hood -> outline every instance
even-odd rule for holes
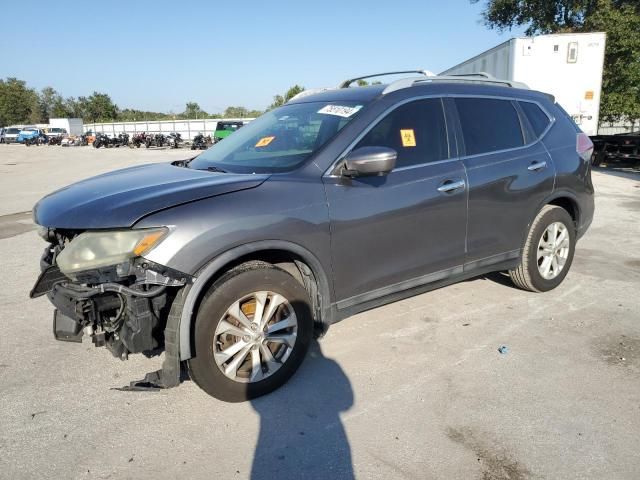
[[[165,163],[160,163],[127,168],[94,177],[74,184],[47,195],[36,204],[33,214],[35,223],[52,228],[79,229],[101,229],[130,227],[147,215],[182,204],[215,196],[256,187],[265,181],[270,175],[217,173],[180,167]]]

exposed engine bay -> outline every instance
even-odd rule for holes
[[[158,355],[164,348],[164,334],[168,312],[179,288],[192,281],[190,276],[148,261],[141,257],[132,258],[119,264],[75,273],[73,280],[62,273],[57,265],[57,258],[64,249],[81,231],[42,229],[40,234],[48,243],[41,259],[41,274],[31,293],[32,298],[46,294],[56,308],[54,315],[54,337],[60,341],[81,342],[84,335],[89,336],[95,346],[106,346],[115,357],[125,360],[130,353],[142,353],[148,356]]]

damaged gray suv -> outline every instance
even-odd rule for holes
[[[41,260],[42,272],[30,296],[47,295],[54,306],[55,339],[80,343],[85,336],[123,360],[133,353],[164,354],[163,368],[124,388],[166,388],[179,385],[183,366],[202,390],[224,401],[240,401],[265,394],[286,383],[302,362],[313,337],[323,335],[331,324],[367,309],[488,272],[507,270],[516,286],[535,292],[550,291],[563,281],[571,265],[577,240],[588,228],[595,212],[590,167],[591,143],[552,97],[517,84],[481,74],[455,77],[413,76],[384,85],[348,88],[357,78],[321,92],[304,92],[281,107],[267,113],[193,159],[138,166],[87,179],[46,196],[34,208],[34,218],[47,245]]]

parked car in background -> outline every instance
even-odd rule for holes
[[[47,295],[54,306],[53,329],[56,339],[80,343],[86,334],[96,346],[105,346],[118,358],[165,350],[163,367],[133,388],[166,388],[178,385],[183,361],[192,379],[209,394],[225,401],[241,401],[263,395],[283,385],[302,363],[314,335],[323,335],[331,324],[374,307],[489,272],[508,271],[514,285],[534,293],[553,290],[565,279],[573,260],[577,240],[588,230],[595,212],[590,158],[594,145],[551,96],[487,76],[427,76],[403,78],[391,84],[349,88],[351,84],[374,76],[355,78],[320,93],[304,92],[191,159],[141,165],[91,178],[49,194],[36,204],[33,216],[46,245],[41,261],[42,272],[30,296]]]
[[[216,143],[232,134],[244,125],[244,122],[240,121],[218,121],[213,136],[213,142]]]
[[[46,129],[45,128],[45,133],[48,138],[57,137],[63,137],[67,135],[68,135],[68,133],[66,129],[58,127],[50,127]]]
[[[20,132],[20,128],[10,127],[4,129],[4,143],[15,143]]]
[[[20,130],[16,140],[19,143],[23,143],[27,146],[39,144],[45,144],[48,142],[48,138],[44,130],[36,127],[25,127]]]

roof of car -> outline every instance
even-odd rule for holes
[[[437,80],[420,82],[397,91],[403,91],[423,95],[435,94],[483,95],[540,99],[544,97],[549,98],[547,94],[533,90],[485,83],[478,83],[471,81],[455,81]],[[367,103],[382,95],[388,84],[379,84],[370,86],[328,89],[314,93],[309,93],[289,101],[288,104],[315,102],[332,102],[343,101]]]

